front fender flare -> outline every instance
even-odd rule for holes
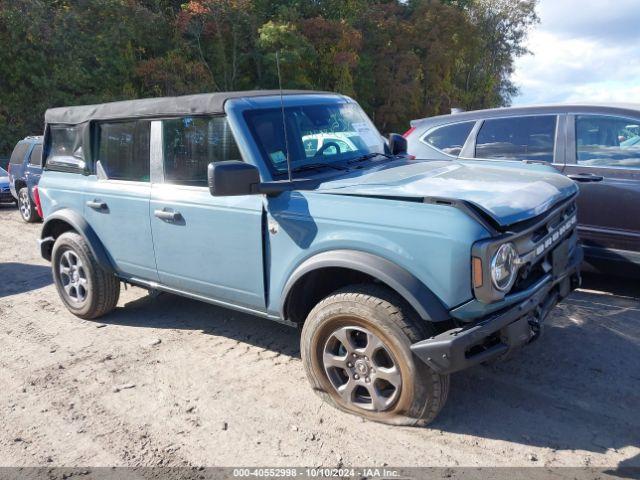
[[[57,211],[52,214],[47,216],[43,224],[40,240],[41,255],[47,260],[51,260],[51,251],[55,240],[54,236],[57,226],[60,222],[68,224],[71,228],[84,238],[97,262],[106,270],[115,274],[115,268],[102,243],[95,232],[82,216],[73,210],[69,209],[63,209]]]
[[[294,270],[284,287],[281,298],[280,309],[281,318],[286,318],[287,303],[290,293],[297,282],[307,274],[315,270],[334,267],[350,269],[364,273],[382,282],[402,296],[415,310],[422,319],[433,322],[442,322],[451,318],[446,308],[437,296],[417,278],[405,269],[386,259],[366,252],[351,250],[336,250],[320,253],[306,260]]]

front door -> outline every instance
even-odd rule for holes
[[[567,143],[567,164],[564,173],[578,182],[581,191],[578,201],[579,232],[588,254],[599,256],[630,256],[638,260],[640,252],[640,119],[603,115],[580,115],[570,116],[570,124],[574,125]]]
[[[152,145],[156,143],[154,162],[158,163],[159,181],[153,183],[151,194],[150,215],[159,280],[164,286],[225,305],[231,305],[262,312],[266,311],[265,302],[262,225],[263,221],[263,198],[259,195],[231,197],[212,197],[207,186],[207,169],[209,162],[241,159],[225,116],[209,117],[183,117],[154,121],[152,127]]]
[[[87,179],[85,194],[84,216],[103,244],[121,276],[128,278],[136,278],[148,281],[157,281],[157,276],[149,218],[150,181],[149,174],[149,137],[150,121],[122,121],[96,124],[94,130],[97,150],[94,172]]]

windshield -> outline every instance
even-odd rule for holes
[[[1,167],[0,168],[0,177],[4,176],[8,176],[8,172]]]
[[[273,174],[278,176],[287,173],[287,149],[289,153],[293,174],[307,169],[311,166],[320,169],[324,167],[334,169],[340,164],[367,155],[384,153],[384,141],[380,134],[359,106],[355,104],[321,104],[297,107],[288,107],[284,109],[285,122],[287,127],[286,138],[283,126],[282,110],[279,108],[249,111],[244,114],[253,136]]]

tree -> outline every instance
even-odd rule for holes
[[[10,0],[0,2],[0,152],[6,156],[20,137],[42,132],[44,111],[50,107],[144,97],[259,88],[277,88],[278,82],[274,53],[279,52],[284,87],[337,91],[357,98],[383,132],[404,130],[411,119],[450,111],[450,107],[483,108],[509,104],[517,89],[510,79],[515,58],[527,52],[523,45],[529,28],[537,21],[534,0]]]

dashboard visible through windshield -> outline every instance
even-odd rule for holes
[[[384,140],[375,127],[360,107],[354,104],[320,104],[284,108],[284,116],[281,108],[254,110],[245,113],[245,118],[260,149],[262,154],[274,175],[279,176],[287,173],[287,153],[290,160],[293,174],[309,170],[340,169],[341,165],[355,159],[374,154],[384,154]]]

